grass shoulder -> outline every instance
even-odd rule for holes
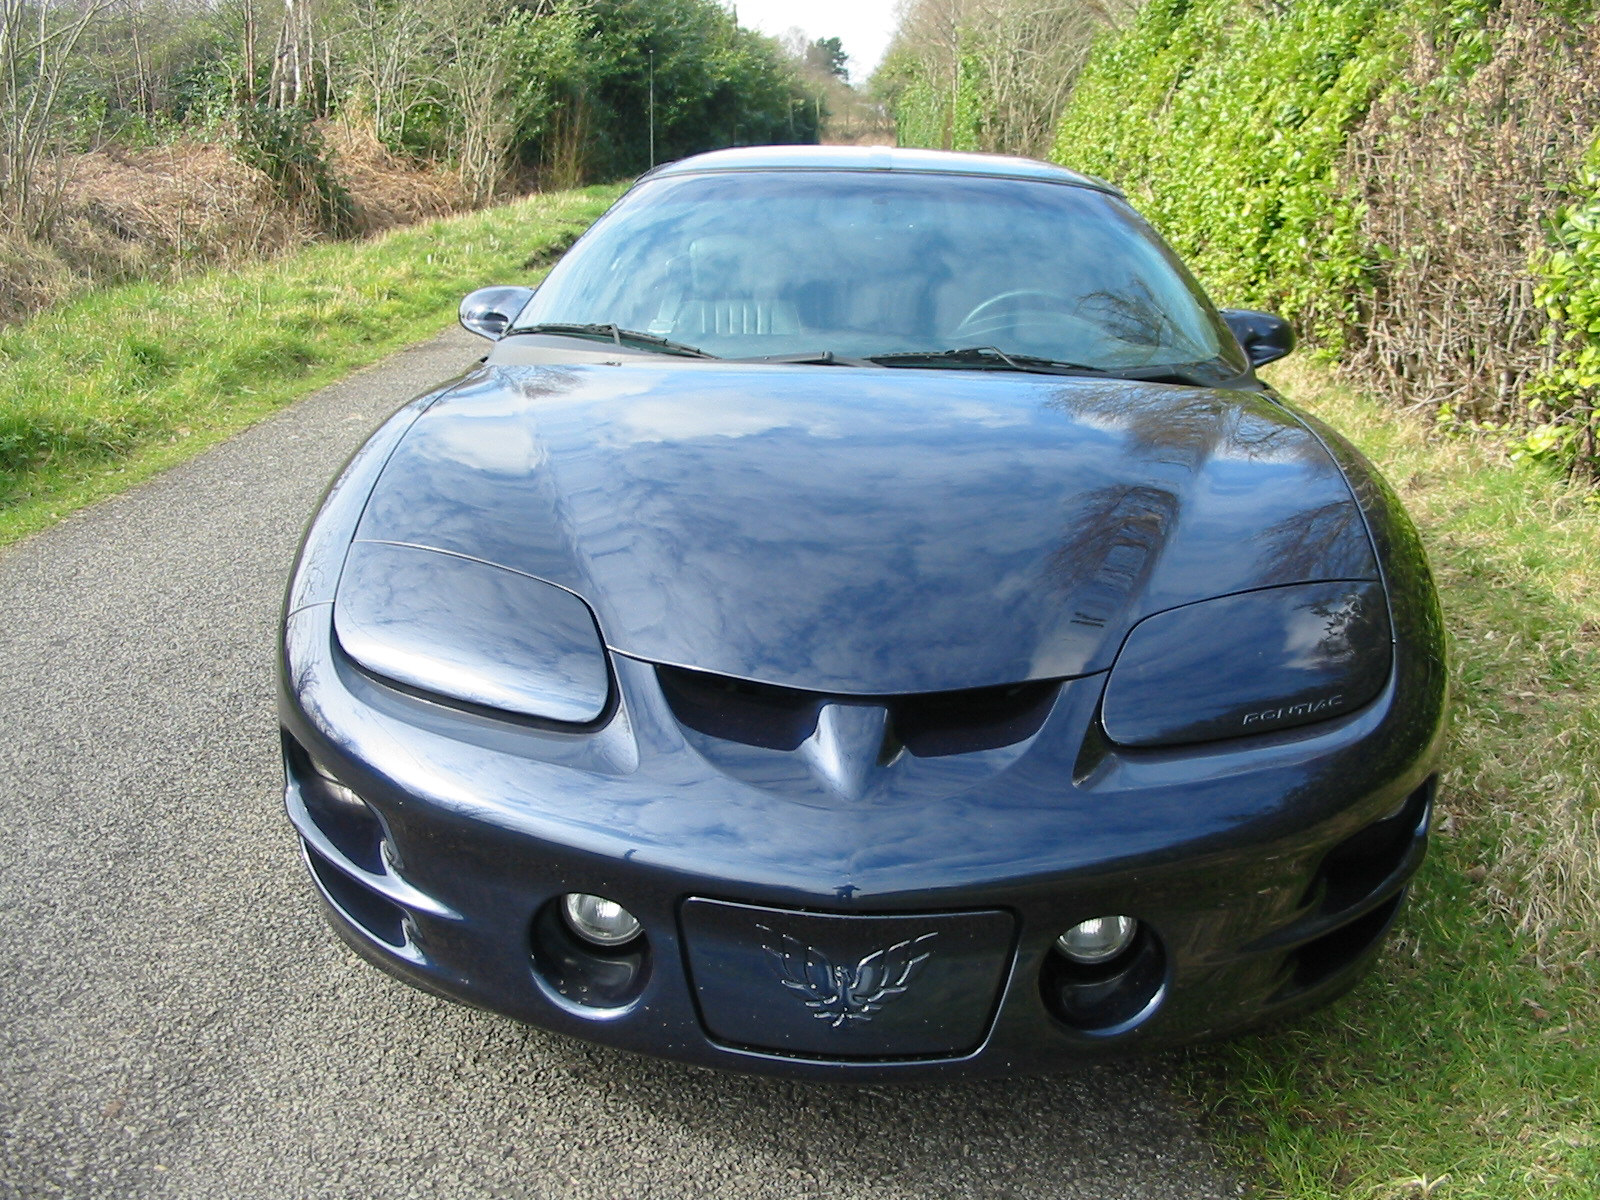
[[[81,506],[134,485],[329,382],[447,326],[463,294],[480,285],[530,281],[618,195],[619,187],[607,186],[531,196],[510,205],[409,227],[364,242],[327,244],[243,269],[211,272],[175,283],[130,285],[97,291],[0,332],[0,546],[45,527]]]
[[[1216,1115],[1217,1134],[1244,1162],[1266,1165],[1264,1195],[1291,1198],[1504,1200],[1524,1196],[1590,1200],[1600,1193],[1600,699],[1600,508],[1544,468],[1512,464],[1483,440],[1433,440],[1418,420],[1339,386],[1319,368],[1300,366],[1279,374],[1284,392],[1352,437],[1396,485],[1428,544],[1453,640],[1453,723],[1432,847],[1408,908],[1376,971],[1347,999],[1290,1027],[1190,1053],[1183,1073],[1194,1098]]]

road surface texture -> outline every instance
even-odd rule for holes
[[[0,1196],[272,1198],[631,1197],[921,1197],[1202,1198],[1238,1195],[1189,1120],[1171,1101],[1159,1063],[1117,1064],[1053,1078],[901,1089],[803,1085],[718,1074],[588,1046],[419,994],[355,959],[323,924],[281,810],[272,680],[274,625],[291,552],[322,488],[366,432],[404,400],[470,364],[483,344],[456,330],[355,375],[155,480],[0,554],[0,1045]]]

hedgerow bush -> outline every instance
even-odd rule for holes
[[[1600,171],[1594,164],[1600,153],[1598,143],[1580,178],[1575,201],[1557,211],[1552,227],[1553,248],[1535,258],[1532,265],[1537,282],[1536,298],[1552,321],[1547,337],[1557,347],[1555,364],[1536,378],[1530,388],[1530,404],[1536,417],[1547,417],[1524,440],[1529,453],[1592,464],[1600,461],[1600,417],[1596,399],[1600,392]]]
[[[967,54],[958,59],[952,83],[935,79],[914,55],[905,53],[891,56],[874,77],[875,88],[892,93],[898,144],[905,146],[946,147],[963,152],[988,149],[982,137],[982,123],[986,108],[981,69]]]
[[[1600,52],[1590,0],[1151,0],[1128,28],[1100,39],[1059,126],[1053,158],[1118,183],[1176,246],[1220,302],[1273,309],[1391,400],[1445,407],[1450,423],[1502,429],[1521,451],[1599,472],[1593,433],[1590,348],[1583,297],[1589,287],[1600,295],[1600,258],[1585,255],[1579,159],[1600,121]],[[1541,346],[1553,340],[1563,348],[1558,370]]]
[[[1404,46],[1400,9],[1379,0],[1309,0],[1283,5],[1260,5],[1247,0],[1153,0],[1126,34],[1107,41],[1089,62],[1059,131],[1054,154],[1060,162],[1116,181],[1167,236],[1221,300],[1279,310],[1336,352],[1370,265],[1357,234],[1359,214],[1342,201],[1335,175],[1348,135],[1398,66]]]

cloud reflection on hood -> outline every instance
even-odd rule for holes
[[[1106,667],[1122,630],[1151,610],[1302,576],[1309,554],[1275,550],[1273,540],[1310,512],[1353,512],[1344,483],[1318,442],[1286,413],[1262,398],[1124,381],[942,371],[676,364],[509,369],[431,409],[402,443],[366,514],[360,536],[436,546],[502,564],[568,588],[589,600],[612,647],[641,658],[802,688],[859,694],[952,689],[1078,674]],[[1348,537],[1313,552],[1370,571],[1369,550]]]

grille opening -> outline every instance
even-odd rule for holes
[[[770,749],[789,751],[797,749],[815,730],[819,712],[827,697],[818,694],[678,668],[657,667],[657,674],[667,700],[677,719],[684,725],[705,735]]]
[[[314,879],[325,896],[341,914],[380,941],[397,948],[407,945],[404,911],[396,905],[337,869],[312,848],[302,841]]]
[[[913,755],[924,757],[958,754],[1013,744],[1034,735],[1042,725],[1054,701],[1061,681],[1049,680],[994,687],[894,697],[889,703],[894,731]]]
[[[297,786],[308,814],[323,834],[351,863],[375,874],[386,870],[383,859],[384,828],[374,812],[357,794],[334,779],[314,762],[307,751],[286,731],[281,731],[286,772],[293,784]]]
[[[1299,948],[1293,955],[1293,977],[1286,991],[1293,993],[1311,988],[1347,969],[1380,943],[1403,902],[1405,894],[1404,889],[1394,897],[1357,919]]]
[[[919,758],[955,755],[1010,745],[1032,736],[1044,724],[1060,686],[1061,680],[1034,681],[990,687],[904,695],[840,697],[660,665],[655,669],[669,705],[680,724],[708,736],[775,750],[793,751],[815,732],[820,708],[833,701],[880,704],[889,711],[889,727],[879,759],[881,765],[893,760],[902,747]]]
[[[1399,812],[1366,827],[1328,852],[1320,866],[1307,900],[1321,899],[1318,906],[1322,912],[1333,913],[1359,904],[1383,884],[1400,866],[1421,832],[1425,830],[1438,777],[1431,777],[1410,794]]]

